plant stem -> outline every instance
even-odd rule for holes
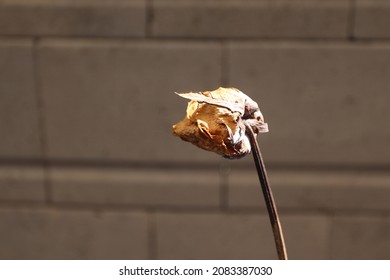
[[[270,186],[268,180],[267,174],[264,163],[256,137],[256,136],[251,127],[247,124],[245,124],[247,129],[246,128],[246,133],[249,139],[251,145],[252,151],[253,156],[262,190],[267,208],[273,232],[277,252],[279,260],[287,260],[287,253],[283,234],[276,206]]]

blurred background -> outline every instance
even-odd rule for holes
[[[286,237],[287,248],[291,259],[390,259],[390,109],[390,2],[381,0],[82,0],[1,0],[0,7],[0,259],[275,259],[276,255],[270,226],[251,156],[231,161],[182,141],[171,134],[171,125],[184,118],[187,101],[175,95],[175,91],[202,91],[215,89],[221,86],[238,88],[258,102],[271,131],[258,136]]]

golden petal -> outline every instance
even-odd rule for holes
[[[186,118],[173,126],[173,133],[186,141],[190,142],[199,147],[206,150],[215,152],[227,158],[239,158],[244,156],[249,153],[251,149],[249,141],[245,133],[245,127],[244,122],[248,122],[256,133],[268,131],[268,127],[264,120],[256,102],[237,89],[233,88],[218,88],[217,90],[201,92],[177,93],[178,95],[191,100],[188,104]]]

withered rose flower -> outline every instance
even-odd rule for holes
[[[203,149],[211,151],[230,159],[238,159],[250,153],[251,147],[246,132],[246,128],[245,124],[250,126],[255,134],[264,132],[268,132],[268,126],[264,121],[263,115],[260,111],[257,103],[236,88],[223,88],[221,87],[213,91],[181,93],[176,93],[182,97],[190,100],[188,104],[186,117],[181,121],[173,126],[173,134],[186,141],[190,142]]]

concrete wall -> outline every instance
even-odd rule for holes
[[[259,139],[283,223],[290,259],[390,259],[390,131],[389,127],[390,57],[390,3],[384,0],[242,0],[94,0],[2,0],[0,7],[0,259],[276,259],[270,227],[251,157],[232,162],[199,149],[171,135],[171,125],[184,117],[186,101],[174,95],[174,91],[200,91],[214,89],[222,85],[237,87],[258,101],[270,127],[270,132]]]

